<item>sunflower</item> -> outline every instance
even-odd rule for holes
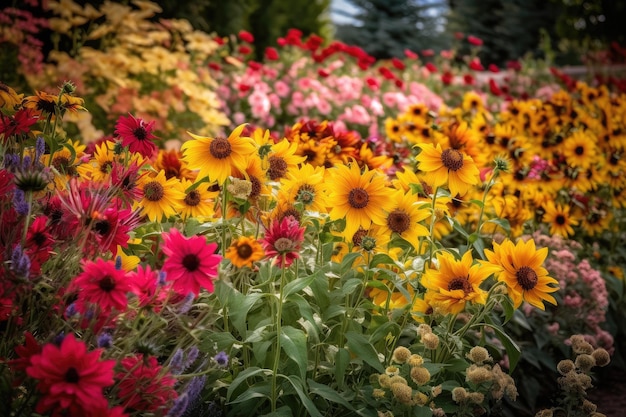
[[[251,236],[246,237],[242,236],[232,242],[226,251],[225,258],[229,259],[233,265],[239,268],[246,266],[250,268],[252,267],[254,262],[264,258],[265,254],[261,243]]]
[[[469,91],[464,94],[462,101],[461,107],[463,111],[468,112],[476,112],[478,113],[484,111],[484,101],[482,97],[478,93],[473,91]]]
[[[0,83],[0,108],[4,109],[13,110],[22,102],[24,94],[17,94],[14,89],[1,82]]]
[[[563,153],[569,166],[580,168],[584,170],[589,169],[596,161],[596,147],[597,138],[587,130],[576,130],[573,134],[564,140]]]
[[[329,205],[327,201],[327,197],[324,191],[325,171],[325,167],[315,167],[309,164],[304,164],[298,169],[288,173],[286,177],[281,180],[281,185],[278,194],[278,200],[284,200],[293,205],[301,205],[304,210],[326,213]]]
[[[95,145],[95,150],[93,156],[89,162],[80,165],[76,168],[79,175],[83,178],[93,182],[103,182],[109,179],[116,156],[114,152],[115,143],[111,141],[104,141],[101,143]]]
[[[479,261],[484,269],[488,274],[495,273],[498,280],[505,283],[512,301],[516,309],[524,301],[540,309],[545,310],[544,301],[556,305],[556,300],[549,294],[558,290],[558,281],[548,275],[548,271],[542,266],[548,254],[548,248],[536,249],[534,240],[530,239],[525,242],[520,238],[515,245],[511,240],[506,240],[501,244],[494,242],[493,251],[486,249],[485,253],[487,261]]]
[[[344,230],[345,236],[351,236],[361,227],[367,230],[372,222],[379,225],[385,224],[385,211],[389,211],[394,203],[388,198],[389,190],[385,185],[386,179],[376,171],[366,169],[362,174],[357,162],[349,165],[340,165],[331,169],[329,184],[333,184],[328,190],[329,196],[328,201],[332,208],[329,214],[331,219],[346,219],[346,225]]]
[[[549,200],[542,206],[545,211],[542,221],[550,226],[550,234],[554,235],[556,234],[566,238],[569,236],[574,234],[575,232],[572,226],[578,225],[578,221],[570,215],[570,207],[562,204],[555,205],[554,201]]]
[[[353,234],[348,236],[348,244],[352,252],[373,253],[383,253],[387,252],[389,240],[389,236],[385,231],[383,227],[373,224],[366,228],[361,227]]]
[[[143,175],[138,181],[141,191],[141,200],[136,204],[142,208],[142,213],[148,216],[149,220],[153,222],[157,222],[161,221],[163,217],[168,217],[175,214],[181,207],[182,201],[185,199],[186,195],[182,189],[180,181],[176,178],[166,179],[165,173],[162,169],[156,176]]]
[[[307,157],[296,155],[298,147],[297,143],[292,143],[285,139],[282,140],[271,146],[267,159],[268,166],[267,169],[267,176],[272,181],[277,181],[286,176],[289,171],[294,170],[297,166],[305,161]]]
[[[417,203],[415,197],[412,193],[399,190],[392,194],[390,198],[394,204],[391,210],[386,213],[386,221],[382,228],[388,236],[394,234],[411,243],[416,250],[419,248],[419,236],[429,236],[429,230],[419,222],[430,217],[431,213],[427,208],[423,208],[423,204]]]
[[[403,138],[403,129],[401,123],[396,119],[387,116],[384,123],[385,131],[387,138],[393,142],[401,143]]]
[[[156,171],[164,170],[166,178],[176,177],[180,179],[187,179],[193,181],[196,179],[196,173],[190,170],[187,163],[182,158],[182,152],[177,149],[173,149],[167,150],[163,149],[159,149],[153,166]]]
[[[209,191],[208,187],[205,183],[199,184],[194,184],[190,181],[186,179],[180,180],[182,190],[184,190],[185,196],[180,202],[180,207],[179,212],[183,220],[184,220],[190,217],[200,219],[213,217],[214,212],[215,199],[219,192]]]
[[[43,155],[42,161],[44,165],[54,167],[55,171],[55,178],[54,178],[56,189],[65,189],[66,184],[70,178],[78,176],[77,164],[84,152],[86,146],[78,141],[69,141],[59,150],[55,151],[52,157],[48,154]]]
[[[467,251],[460,260],[456,260],[453,254],[446,252],[437,255],[437,262],[439,266],[437,269],[427,269],[420,281],[427,290],[423,299],[437,311],[443,314],[457,314],[464,310],[467,302],[485,304],[487,293],[479,287],[490,274],[478,264],[473,262],[471,252]]]
[[[233,177],[250,181],[251,185],[251,191],[248,198],[252,200],[256,200],[261,196],[266,196],[270,195],[270,191],[266,183],[267,181],[267,172],[262,167],[261,159],[256,154],[252,154],[248,158],[242,170],[233,172]]]
[[[326,142],[323,143],[318,141],[315,139],[309,139],[303,142],[299,142],[296,154],[305,158],[305,162],[312,165],[317,166],[324,166],[326,159],[327,154],[329,151],[329,144]]]
[[[198,178],[209,177],[210,181],[215,181],[219,184],[223,184],[228,177],[232,175],[233,171],[237,170],[241,171],[245,169],[247,158],[256,151],[254,144],[250,138],[240,136],[246,124],[242,124],[235,128],[227,138],[218,137],[214,138],[200,136],[190,133],[193,139],[184,143],[181,148],[183,152],[183,158],[188,164],[190,169],[199,169]]]
[[[434,188],[439,187],[447,183],[450,191],[454,195],[458,194],[462,196],[467,193],[472,186],[478,184],[479,180],[479,171],[471,157],[461,151],[450,148],[443,150],[438,143],[436,147],[431,144],[418,145],[422,150],[415,159],[419,162],[418,168],[425,173],[425,181]]]

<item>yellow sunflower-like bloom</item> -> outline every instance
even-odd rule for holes
[[[556,305],[556,299],[549,294],[558,291],[558,281],[548,275],[548,271],[542,266],[548,254],[548,248],[536,249],[535,242],[531,239],[525,242],[521,239],[515,244],[509,240],[505,240],[502,244],[494,243],[493,250],[484,250],[488,261],[479,261],[486,272],[495,274],[497,279],[505,283],[508,289],[508,293],[516,309],[524,301],[540,309],[545,310],[544,301]]]
[[[165,173],[162,169],[155,177],[146,175],[141,177],[138,181],[141,191],[141,200],[136,204],[142,208],[142,213],[148,216],[149,220],[153,222],[159,222],[163,219],[173,215],[180,209],[182,201],[186,196],[177,177],[173,177],[166,180]]]
[[[181,187],[184,191],[185,195],[181,202],[180,215],[183,220],[190,217],[199,219],[203,221],[214,216],[215,199],[219,193],[215,191],[209,191],[209,185],[203,183],[191,189],[194,184],[190,181],[186,179],[181,180]]]
[[[223,184],[228,177],[231,176],[234,170],[244,171],[246,166],[246,161],[249,156],[256,151],[253,141],[248,137],[241,137],[245,124],[236,127],[227,138],[218,137],[214,138],[199,136],[188,132],[194,140],[187,141],[182,145],[183,159],[187,162],[190,169],[198,169],[198,179],[208,177],[211,181],[215,181],[219,184]]]
[[[360,227],[367,230],[372,222],[378,225],[384,225],[386,220],[385,213],[392,209],[393,203],[388,197],[390,191],[386,184],[386,179],[376,171],[366,169],[362,174],[357,162],[348,165],[340,165],[330,170],[330,177],[328,193],[328,202],[332,208],[329,214],[331,219],[336,220],[345,218],[346,224],[344,231],[344,236],[353,236]]]
[[[250,236],[248,237],[242,236],[232,242],[225,253],[225,257],[230,260],[233,265],[239,268],[246,266],[251,268],[254,262],[262,259],[265,255],[262,245],[254,237]]]
[[[456,260],[451,253],[445,252],[437,256],[439,269],[427,269],[422,278],[421,283],[427,290],[424,298],[426,302],[432,306],[435,311],[445,314],[456,314],[464,310],[467,302],[481,304],[485,304],[487,292],[480,288],[483,281],[489,276],[490,272],[473,261],[471,252],[466,252],[460,260]]]
[[[418,168],[425,173],[425,178],[426,183],[434,188],[448,184],[449,191],[453,195],[457,194],[461,196],[465,195],[473,185],[478,184],[479,180],[479,171],[472,158],[460,151],[452,148],[447,148],[444,151],[438,143],[436,147],[431,144],[420,144],[421,151],[416,158],[419,164]]]
[[[572,226],[578,225],[578,221],[571,216],[569,206],[554,203],[554,201],[550,200],[543,205],[545,212],[543,216],[543,222],[549,225],[550,230],[550,234],[554,235],[557,234],[563,237],[567,237],[573,235],[575,232]]]
[[[24,94],[19,94],[12,88],[1,82],[0,83],[0,108],[12,110],[18,106],[22,101]]]
[[[391,210],[386,213],[386,221],[383,228],[388,235],[396,234],[413,245],[417,251],[419,248],[419,237],[429,235],[429,229],[419,222],[431,217],[431,211],[422,203],[418,203],[414,195],[409,192],[398,190],[392,194],[391,199],[394,204]]]
[[[327,196],[323,190],[325,175],[324,177],[325,167],[315,167],[308,164],[304,164],[298,169],[292,172],[288,172],[286,177],[281,180],[281,186],[278,193],[278,198],[286,201],[292,204],[301,204],[305,210],[326,213],[328,207]]]

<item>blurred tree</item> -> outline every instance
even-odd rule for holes
[[[404,56],[404,49],[419,51],[426,49],[442,49],[449,43],[443,30],[442,16],[447,6],[446,1],[412,0],[346,0],[359,10],[352,16],[356,23],[337,25],[335,37],[344,42],[360,46],[369,54],[380,59]]]

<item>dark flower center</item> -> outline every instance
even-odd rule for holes
[[[115,289],[116,284],[115,280],[112,277],[108,275],[104,277],[99,281],[99,288],[106,292],[110,292]]]
[[[532,289],[536,286],[538,281],[538,277],[535,271],[531,268],[527,266],[523,266],[516,271],[516,278],[522,288],[527,291]]]
[[[252,254],[253,252],[252,248],[249,244],[245,243],[244,244],[238,245],[237,248],[237,254],[239,258],[245,259],[249,258]]]
[[[199,268],[200,264],[200,262],[196,254],[188,254],[182,259],[182,264],[189,272],[193,272]]]
[[[444,166],[450,171],[457,171],[463,167],[463,154],[457,150],[449,148],[443,151],[441,156],[441,160]]]
[[[93,227],[96,232],[101,235],[106,235],[111,229],[111,225],[109,221],[105,219],[95,222],[95,223]]]
[[[259,196],[261,192],[262,187],[261,183],[258,178],[254,176],[250,176],[251,187],[251,191],[249,197],[250,198],[255,198]]]
[[[361,228],[352,236],[352,241],[355,246],[361,246],[361,245],[363,238],[367,235],[367,231]]]
[[[186,205],[191,206],[197,206],[200,202],[201,201],[200,192],[196,190],[192,190],[185,196],[184,201]]]
[[[575,153],[580,156],[584,154],[584,147],[582,146],[577,146],[575,149]]]
[[[282,212],[282,214],[280,218],[281,220],[285,218],[286,217],[291,216],[299,222],[301,218],[301,216],[300,212],[296,209],[292,207],[289,208]]]
[[[303,156],[307,157],[306,158],[306,162],[314,161],[317,157],[317,153],[315,150],[311,149],[308,149],[303,152]]]
[[[112,161],[106,161],[100,166],[100,170],[103,174],[107,174],[111,172],[112,165],[113,165]]]
[[[300,202],[305,205],[311,204],[314,200],[315,196],[315,188],[308,184],[303,184],[298,190],[296,197],[296,201]]]
[[[354,208],[360,209],[366,207],[369,201],[369,194],[362,188],[358,187],[351,190],[348,197],[348,201],[350,205]]]
[[[133,130],[133,137],[134,135],[136,139],[142,141],[146,139],[148,135],[148,133],[144,127],[143,126],[139,126]]]
[[[210,145],[210,151],[211,155],[217,159],[223,159],[228,157],[232,152],[232,148],[230,143],[227,139],[221,138],[215,138]]]
[[[9,87],[5,84],[1,82],[0,83],[0,90],[1,90],[8,93],[9,91]]]
[[[463,290],[464,294],[466,295],[473,291],[470,283],[467,278],[463,277],[454,277],[448,284],[448,290],[450,291],[459,290]]]
[[[40,232],[37,232],[32,235],[32,241],[36,243],[36,245],[40,247],[41,246],[46,242],[46,237],[44,233]]]
[[[404,210],[396,209],[390,213],[387,219],[387,224],[390,229],[394,232],[401,234],[410,228],[410,217]]]
[[[48,101],[40,98],[37,102],[37,109],[47,113],[54,113],[55,111],[55,103],[52,101]]]
[[[566,222],[566,220],[565,216],[561,215],[557,215],[555,219],[556,223],[559,225],[564,225]]]
[[[164,188],[159,182],[155,181],[151,181],[144,186],[144,197],[150,201],[155,202],[159,201],[163,198],[164,194]]]
[[[268,158],[269,166],[268,172],[269,178],[273,181],[279,180],[281,178],[286,174],[288,166],[285,160],[281,157],[272,155]]]
[[[75,384],[79,382],[80,378],[80,376],[77,370],[73,367],[69,367],[65,374],[64,378],[65,382],[71,383]]]

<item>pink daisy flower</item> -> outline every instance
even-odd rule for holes
[[[264,238],[260,240],[266,253],[266,256],[270,258],[275,257],[279,267],[287,267],[291,265],[294,259],[299,258],[299,253],[304,237],[305,228],[300,226],[299,222],[292,216],[286,216],[279,221],[273,220],[266,232]]]
[[[108,403],[103,394],[103,389],[113,384],[113,368],[116,362],[112,360],[100,360],[102,349],[97,349],[88,353],[85,343],[75,339],[74,335],[70,334],[63,339],[59,347],[51,342],[43,346],[41,353],[33,355],[30,360],[31,364],[26,370],[29,376],[39,380],[37,387],[44,395],[37,406],[37,412],[61,408],[76,411],[81,409],[88,410],[107,407]]]
[[[149,159],[157,150],[157,146],[152,140],[158,138],[152,134],[155,122],[154,121],[147,123],[141,119],[137,119],[129,113],[129,117],[120,116],[116,124],[115,134],[122,139],[122,145],[129,147],[130,152],[136,152]]]
[[[128,301],[127,297],[127,293],[131,291],[131,287],[125,271],[116,269],[113,261],[106,261],[100,258],[96,262],[88,261],[83,261],[83,272],[74,279],[70,285],[70,290],[74,290],[78,292],[76,303],[77,310],[82,313],[87,312],[90,305],[96,305],[105,315],[115,309],[121,312],[126,310]]]
[[[173,282],[173,289],[177,294],[186,295],[190,292],[197,296],[201,287],[210,292],[214,291],[213,280],[217,275],[217,269],[222,257],[216,254],[217,243],[208,243],[203,236],[184,237],[177,229],[173,228],[168,233],[164,234],[164,245],[162,251],[168,257],[163,266],[162,270],[167,273],[167,280]]]
[[[130,283],[132,291],[137,295],[140,307],[146,307],[153,308],[157,313],[161,308],[161,306],[167,297],[167,295],[169,288],[158,284],[159,280],[157,271],[152,270],[148,264],[145,268],[140,264],[135,271],[128,273],[127,277]]]

